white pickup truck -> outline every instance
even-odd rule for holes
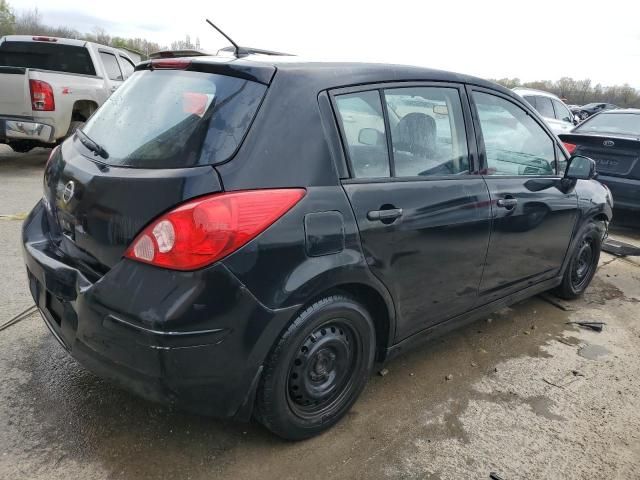
[[[0,143],[6,143],[18,152],[25,152],[36,146],[53,146],[70,135],[86,121],[89,117],[134,71],[134,64],[125,52],[114,48],[79,40],[37,36],[5,36],[0,39]]]

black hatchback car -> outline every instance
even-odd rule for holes
[[[44,173],[44,194],[23,225],[23,246],[31,293],[51,333],[81,364],[142,396],[203,414],[248,419],[253,416],[278,435],[291,439],[309,438],[336,423],[349,409],[364,388],[373,367],[418,342],[549,288],[568,299],[582,294],[594,274],[611,209],[610,193],[595,180],[594,161],[584,157],[569,158],[564,148],[532,108],[511,91],[477,78],[427,69],[389,65],[299,62],[294,59],[200,57],[156,60],[139,65],[136,72],[90,119],[84,128],[52,152]]]

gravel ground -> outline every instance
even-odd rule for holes
[[[505,479],[640,479],[640,261],[604,255],[596,278],[583,300],[553,304],[541,297],[532,298],[430,343],[388,364],[388,375],[375,376],[349,415],[334,429],[317,438],[299,443],[282,442],[257,425],[228,422],[182,414],[145,402],[88,373],[58,346],[36,314],[0,333],[0,479],[120,478],[125,479],[204,478],[391,478],[450,479],[487,478],[495,470]],[[0,147],[0,215],[15,215],[0,218],[0,269],[4,279],[0,293],[0,324],[30,305],[20,253],[20,215],[28,211],[40,196],[42,167],[48,152],[43,150],[17,156]],[[578,320],[606,321],[603,333],[588,331],[565,323]],[[620,230],[615,236],[640,245],[638,231]]]

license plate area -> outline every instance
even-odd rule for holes
[[[60,328],[62,325],[62,319],[64,318],[65,308],[64,303],[47,291],[46,296],[46,308],[49,313],[51,317]]]

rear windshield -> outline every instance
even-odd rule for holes
[[[146,70],[134,73],[89,120],[82,130],[89,138],[106,150],[108,158],[99,160],[107,164],[143,168],[172,168],[221,163],[232,156],[242,141],[265,93],[266,86],[252,81],[221,75],[188,71],[166,70]]]
[[[14,42],[10,41],[0,44],[0,65],[48,70],[67,73],[91,75],[95,76],[96,72],[88,50],[84,47],[65,45],[54,43],[32,42]]]
[[[633,135],[640,136],[640,114],[628,113],[602,113],[592,117],[577,127],[574,131],[584,133],[588,132],[597,133],[612,133]]]

